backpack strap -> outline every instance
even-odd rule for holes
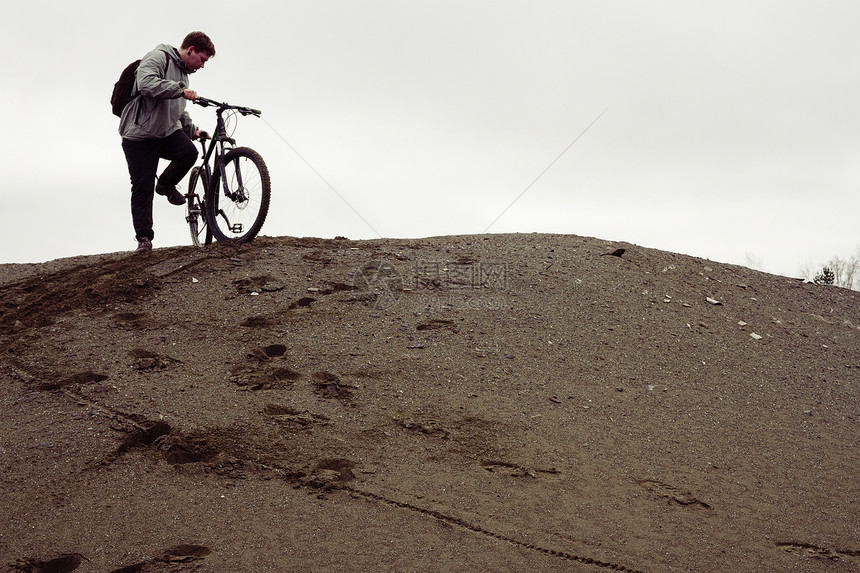
[[[166,75],[169,68],[170,62],[170,57],[167,51],[163,50],[159,50],[165,54],[166,61],[164,73],[164,77],[166,80]],[[137,111],[136,111],[134,124],[138,126],[140,111],[141,113],[141,105],[138,105]],[[142,95],[139,91],[135,98],[142,97]]]
[[[165,70],[164,73],[166,79],[166,75],[169,68],[170,61],[170,57],[167,51],[163,50],[160,50],[165,54],[166,60]]]

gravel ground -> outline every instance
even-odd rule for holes
[[[116,253],[25,265],[0,265],[0,473],[0,570],[36,572],[299,571],[583,571],[781,571],[844,572],[860,570],[860,515],[858,511],[860,335],[860,293],[637,246],[575,236],[524,234],[360,241],[262,237],[247,245],[157,249],[148,254]]]

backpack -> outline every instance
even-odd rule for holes
[[[141,94],[132,95],[134,90],[134,86],[136,79],[136,73],[142,60],[138,59],[130,63],[122,72],[118,80],[114,86],[110,102],[112,107],[112,111],[114,115],[121,117],[124,108],[136,97]],[[170,59],[166,51],[162,50],[165,54],[168,67]],[[165,69],[165,76],[167,71],[167,67]]]

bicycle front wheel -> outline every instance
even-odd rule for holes
[[[248,242],[258,234],[267,216],[271,194],[269,172],[261,156],[255,151],[249,148],[239,147],[231,150],[224,155],[223,163],[214,170],[210,188],[206,198],[207,223],[217,241]]]
[[[212,240],[212,230],[206,223],[207,217],[204,200],[208,187],[208,178],[204,169],[200,167],[193,167],[189,178],[188,191],[186,198],[186,219],[189,225],[192,241],[194,245],[199,247],[210,244]]]

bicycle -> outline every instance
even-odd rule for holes
[[[229,111],[235,114],[261,116],[261,111],[199,97],[192,102],[203,107],[215,106],[217,119],[216,127],[207,148],[207,138],[201,138],[202,163],[191,170],[188,183],[186,220],[190,228],[192,240],[195,246],[209,245],[214,237],[218,241],[248,242],[258,234],[268,213],[271,190],[270,176],[266,165],[259,153],[247,147],[236,147],[236,141],[228,135],[224,113]],[[198,186],[202,191],[202,196],[197,192]]]

